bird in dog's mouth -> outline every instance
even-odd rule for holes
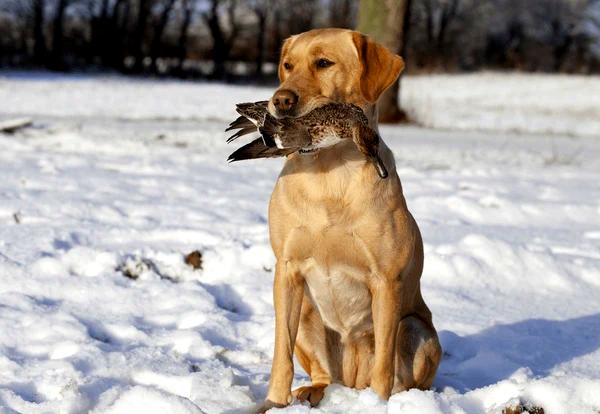
[[[277,119],[268,112],[266,100],[252,103],[243,103],[236,105],[236,111],[241,115],[230,124],[226,131],[237,130],[227,141],[229,143],[244,135],[259,132],[261,136],[253,141],[239,148],[230,155],[228,161],[235,161],[260,158],[283,157],[296,152],[305,155],[316,153],[321,149],[335,145],[345,139],[352,139],[359,150],[375,167],[381,178],[385,178],[389,175],[378,153],[380,137],[376,131],[369,127],[368,120],[362,109],[355,105],[342,103],[330,103],[317,108],[302,117]]]

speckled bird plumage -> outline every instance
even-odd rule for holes
[[[379,175],[383,178],[387,177],[387,171],[378,154],[379,136],[369,125],[367,117],[359,107],[352,104],[336,103],[330,103],[315,109],[302,117],[277,119],[268,112],[266,100],[254,103],[243,103],[237,105],[236,110],[241,116],[230,124],[226,131],[239,130],[226,141],[230,142],[244,135],[256,132],[260,133],[261,137],[241,147],[229,156],[229,161],[235,161],[248,159],[286,156],[295,152],[307,154],[332,145],[344,139],[352,139],[361,153],[365,155],[375,166]]]

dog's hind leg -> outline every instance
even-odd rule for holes
[[[398,329],[395,375],[394,387],[392,393],[403,391],[412,388],[416,388],[425,390],[430,388],[442,356],[442,351],[436,331],[431,325],[427,324],[416,315],[412,315],[402,319]]]

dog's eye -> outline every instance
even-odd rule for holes
[[[291,63],[285,62],[283,65],[283,67],[287,70],[291,70],[293,69],[293,65],[289,64]]]
[[[317,68],[321,69],[330,67],[330,66],[334,65],[334,62],[328,60],[323,58],[322,58],[318,60],[317,60],[316,64]]]

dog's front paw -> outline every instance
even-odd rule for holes
[[[387,370],[379,371],[374,368],[372,376],[370,387],[381,399],[386,400],[390,398],[393,385],[394,378],[392,374]]]
[[[286,406],[285,404],[276,403],[267,399],[266,399],[259,407],[256,412],[258,414],[262,414],[266,412],[272,408],[282,408]]]
[[[317,406],[324,396],[327,384],[317,384],[319,385],[304,386],[300,387],[293,391],[293,395],[297,400],[302,401],[308,401],[312,407]]]

